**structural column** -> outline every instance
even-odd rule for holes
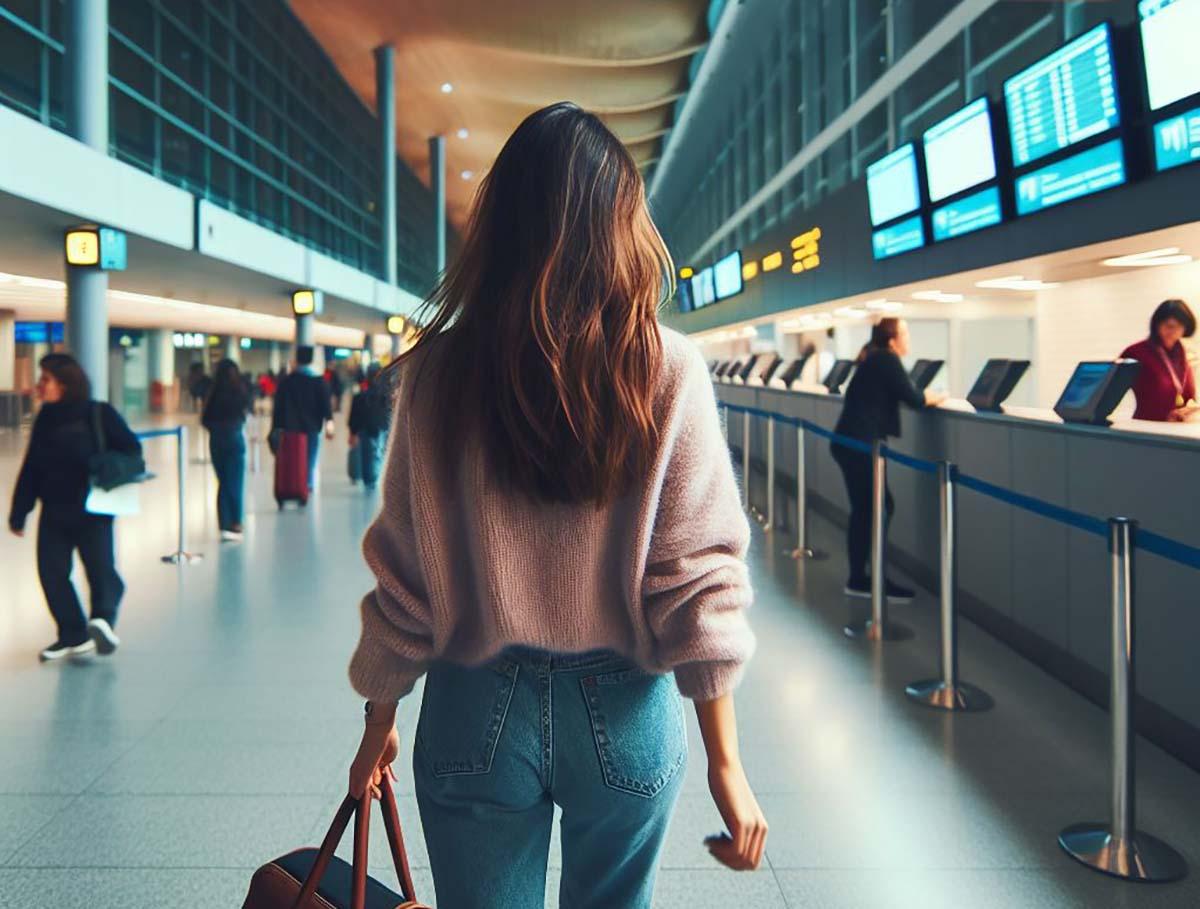
[[[174,393],[175,379],[175,351],[172,331],[165,329],[151,329],[146,334],[150,408],[152,412],[166,412],[172,410],[177,404]]]
[[[282,359],[281,343],[273,340],[269,342],[268,353],[268,369],[273,374],[277,374],[280,370],[282,366]]]
[[[108,155],[108,0],[68,0],[64,5],[64,93],[67,134],[103,155]],[[79,361],[91,380],[94,395],[102,400],[108,397],[108,361],[107,274],[98,268],[67,266],[67,302],[66,339],[68,347]]]
[[[382,268],[384,280],[391,285],[395,285],[397,280],[396,141],[394,71],[394,48],[389,45],[375,48],[377,102],[377,115],[380,129],[381,161],[381,174],[379,215],[381,220]]]
[[[241,356],[240,338],[235,335],[225,335],[222,339],[223,358],[231,360],[235,363],[240,364]]]
[[[446,180],[445,137],[440,135],[429,138],[429,143],[431,174],[431,188],[434,199],[435,261],[436,271],[439,280],[444,270],[446,263]]]
[[[16,391],[15,325],[15,313],[10,310],[0,310],[0,394]]]

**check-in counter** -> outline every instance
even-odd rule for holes
[[[930,460],[951,460],[961,471],[1001,487],[1100,518],[1131,516],[1144,528],[1194,546],[1200,545],[1200,425],[1119,421],[1110,428],[1063,423],[1053,412],[1016,408],[1000,413],[977,413],[967,403],[951,401],[936,410],[902,410],[902,435],[888,444],[897,451]],[[960,487],[958,499],[958,604],[962,613],[1098,703],[1106,703],[1111,630],[1110,562],[1105,540]],[[1138,729],[1200,770],[1200,572],[1139,550],[1135,567]],[[889,536],[889,559],[930,590],[937,589],[938,501],[934,478],[889,461],[889,484],[897,505]],[[841,395],[716,385],[718,398],[731,404],[759,408],[833,429],[843,405]],[[843,482],[827,441],[811,433],[806,434],[806,484],[810,508],[843,525],[849,508]],[[776,427],[776,517],[795,529],[796,429]],[[751,501],[765,511],[765,419],[751,418]],[[740,460],[744,415],[728,411],[730,444]],[[841,536],[817,541],[824,549],[843,550]]]

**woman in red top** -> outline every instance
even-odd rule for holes
[[[1125,348],[1121,356],[1138,360],[1142,367],[1133,388],[1137,404],[1134,419],[1179,422],[1197,410],[1195,380],[1181,339],[1192,336],[1196,329],[1196,318],[1183,300],[1173,299],[1162,302],[1152,314],[1149,338]]]

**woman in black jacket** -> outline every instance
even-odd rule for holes
[[[869,444],[900,435],[899,403],[916,408],[937,405],[945,399],[944,395],[917,390],[900,360],[909,351],[909,330],[905,320],[889,317],[881,319],[873,328],[870,341],[859,355],[858,365],[846,392],[843,410],[834,431]],[[871,586],[867,568],[870,553],[872,516],[872,462],[869,454],[833,442],[832,454],[843,473],[850,504],[850,516],[847,533],[849,574],[844,593],[857,597],[871,597]],[[887,579],[885,589],[889,602],[907,602],[913,600],[914,592]],[[886,491],[885,535],[895,506],[890,491]]]
[[[140,456],[141,445],[118,412],[107,403],[91,401],[90,382],[80,365],[68,354],[54,353],[43,357],[39,364],[41,371],[37,389],[43,404],[34,423],[26,455],[14,491],[9,519],[10,531],[23,537],[27,517],[39,498],[42,505],[38,528],[37,545],[38,572],[45,596],[58,629],[57,640],[40,652],[43,662],[94,651],[110,655],[120,643],[114,629],[124,585],[115,567],[113,517],[89,513],[84,509],[89,490],[89,459],[100,450],[96,430],[97,416],[107,449]],[[91,592],[91,619],[86,619],[71,577],[74,550],[79,550]]]
[[[243,428],[246,416],[252,406],[249,391],[237,366],[232,360],[225,359],[218,364],[212,386],[204,403],[201,419],[203,426],[208,430],[211,459],[218,480],[217,501],[218,523],[222,541],[240,541],[243,537],[244,487],[246,464],[246,444]]]

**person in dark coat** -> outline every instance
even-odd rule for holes
[[[331,398],[326,384],[322,377],[314,374],[312,370],[314,350],[311,346],[301,345],[296,348],[295,368],[280,381],[276,390],[271,429],[273,438],[278,431],[302,432],[308,437],[308,489],[313,490],[322,428],[327,438],[333,438]]]
[[[935,406],[945,400],[945,395],[916,389],[900,359],[909,352],[909,333],[907,323],[902,319],[888,317],[880,320],[873,328],[870,340],[859,355],[858,365],[845,394],[843,409],[835,428],[836,433],[870,444],[900,435],[900,403],[915,408]],[[850,505],[847,539],[849,575],[844,591],[848,596],[871,597],[871,587],[867,567],[871,544],[872,510],[872,455],[833,442],[832,454],[843,474]],[[886,594],[890,602],[908,602],[914,598],[913,591],[885,579]],[[885,494],[885,529],[894,510],[894,502],[889,490]]]
[[[218,479],[217,501],[218,523],[222,540],[235,542],[243,539],[244,488],[246,465],[246,444],[243,424],[252,405],[248,388],[233,360],[225,359],[217,366],[213,387],[204,403],[201,422],[208,431],[211,460]]]
[[[382,455],[391,418],[391,403],[385,380],[380,378],[380,368],[378,364],[372,364],[367,371],[364,390],[353,397],[348,420],[350,448],[357,450],[362,480],[368,490],[374,489],[377,483]]]
[[[27,517],[39,499],[41,503],[37,540],[38,572],[46,600],[57,627],[57,639],[39,654],[43,662],[96,651],[108,655],[120,644],[114,629],[124,584],[115,567],[113,516],[89,513],[85,507],[89,491],[89,460],[101,449],[95,426],[98,421],[106,449],[141,456],[141,444],[120,415],[109,403],[91,400],[90,381],[74,357],[56,352],[41,358],[37,390],[43,404],[36,418],[13,495],[8,526],[15,536],[24,536]],[[83,563],[91,593],[91,619],[85,617],[71,574],[76,549]]]

